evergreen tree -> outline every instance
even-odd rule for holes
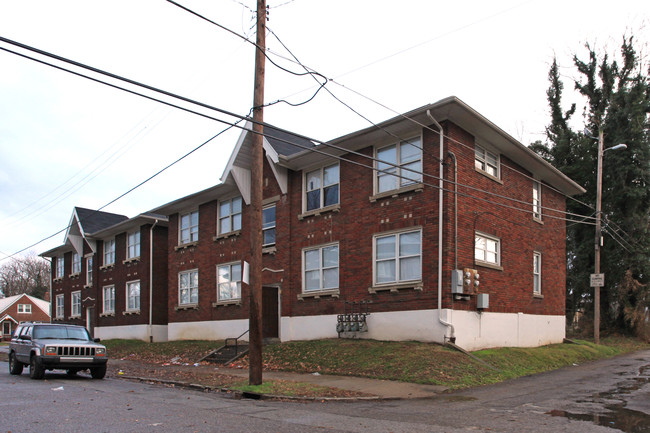
[[[549,71],[550,88],[546,91],[552,120],[546,130],[548,143],[534,142],[530,147],[587,190],[585,194],[567,202],[567,211],[578,214],[595,216],[597,152],[599,129],[604,132],[605,149],[620,143],[628,144],[627,150],[605,153],[603,162],[602,217],[605,241],[601,253],[601,272],[606,274],[605,287],[601,292],[601,315],[605,329],[637,327],[648,321],[629,316],[631,311],[647,315],[650,280],[650,240],[649,236],[650,206],[650,85],[648,81],[649,65],[644,63],[636,51],[631,37],[623,40],[620,59],[610,60],[606,54],[600,59],[595,50],[587,44],[588,60],[583,61],[575,54],[573,60],[579,74],[574,87],[584,98],[585,103],[582,115],[584,130],[576,131],[569,126],[576,111],[575,103],[565,112],[562,107],[564,86],[555,60]],[[570,316],[581,307],[593,311],[593,289],[589,287],[589,274],[594,272],[594,226],[590,224],[567,224],[567,312]]]

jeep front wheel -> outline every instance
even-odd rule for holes
[[[9,370],[11,375],[18,375],[22,374],[23,370],[23,364],[16,360],[15,352],[11,352],[9,355]]]
[[[104,365],[96,367],[94,367],[90,369],[91,375],[93,379],[103,379],[105,376],[107,368],[107,367],[104,363]]]
[[[30,369],[29,373],[31,379],[43,379],[45,370],[38,362],[36,356],[32,356],[30,359]]]

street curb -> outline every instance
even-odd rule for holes
[[[369,401],[379,401],[400,400],[400,398],[394,397],[389,398],[376,396],[368,397],[315,397],[293,396],[286,396],[248,392],[222,387],[215,387],[211,386],[178,381],[154,378],[147,378],[136,376],[118,375],[113,377],[118,379],[137,380],[135,381],[157,383],[165,385],[171,385],[200,391],[207,392],[217,392],[230,394],[237,398],[242,398],[258,400],[299,401],[344,402]]]

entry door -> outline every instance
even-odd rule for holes
[[[262,318],[263,338],[279,338],[279,302],[278,298],[279,291],[277,287],[263,287],[262,292]]]

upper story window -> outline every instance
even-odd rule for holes
[[[71,316],[74,317],[80,317],[81,315],[81,291],[71,292]]]
[[[263,243],[263,247],[267,247],[271,246],[275,244],[276,236],[276,206],[272,205],[263,209],[262,214],[262,225]]]
[[[131,281],[126,284],[127,305],[126,306],[127,311],[140,311],[140,281]]]
[[[104,249],[103,253],[104,259],[103,266],[109,266],[115,264],[115,239],[112,239],[104,241]]]
[[[179,305],[198,304],[198,282],[199,277],[198,270],[194,270],[181,272],[179,274]]]
[[[140,257],[140,230],[127,234],[127,259],[131,259],[135,258]]]
[[[74,252],[72,256],[72,274],[79,274],[81,271],[81,257],[78,253]]]
[[[30,314],[32,311],[32,305],[30,304],[18,304],[18,308],[17,312],[19,313]]]
[[[498,238],[479,233],[475,233],[475,261],[500,266],[500,239]]]
[[[229,301],[239,299],[241,299],[242,268],[240,263],[229,264],[221,265],[217,267],[217,293],[218,301]]]
[[[103,287],[103,314],[113,314],[115,311],[115,286],[113,285]]]
[[[303,292],[337,289],[339,288],[339,246],[336,244],[321,247],[306,249],[303,252]]]
[[[305,173],[305,210],[309,211],[335,205],[339,203],[339,185],[340,179],[339,168],[339,164],[337,163],[332,165],[320,168],[316,170]]]
[[[499,156],[481,147],[482,146],[475,145],[475,167],[476,169],[486,173],[491,176],[496,178],[500,178],[500,171]]]
[[[379,193],[395,190],[418,183],[422,181],[422,156],[421,139],[418,137],[378,149],[376,153],[377,166],[376,177],[376,192]]]
[[[422,266],[421,230],[419,230],[375,236],[374,241],[374,284],[379,285],[383,284],[400,283],[421,280]]]
[[[533,257],[533,293],[536,294],[541,295],[541,253],[537,252],[534,252]]]
[[[56,296],[56,318],[63,318],[64,316],[64,294],[60,294]]]
[[[538,181],[533,181],[533,191],[532,204],[533,218],[540,220],[542,219],[541,196],[541,183]]]
[[[88,286],[92,286],[93,282],[93,257],[88,257],[86,260],[86,285]]]
[[[56,257],[56,277],[54,278],[63,278],[64,274],[64,258],[65,257],[61,256],[60,257]]]
[[[180,220],[180,231],[179,229],[180,236],[179,240],[180,244],[185,244],[198,241],[199,235],[199,212],[197,211],[192,212],[181,215]]]
[[[219,234],[229,233],[234,231],[241,230],[242,224],[242,197],[236,197],[228,200],[221,201],[219,205]]]

